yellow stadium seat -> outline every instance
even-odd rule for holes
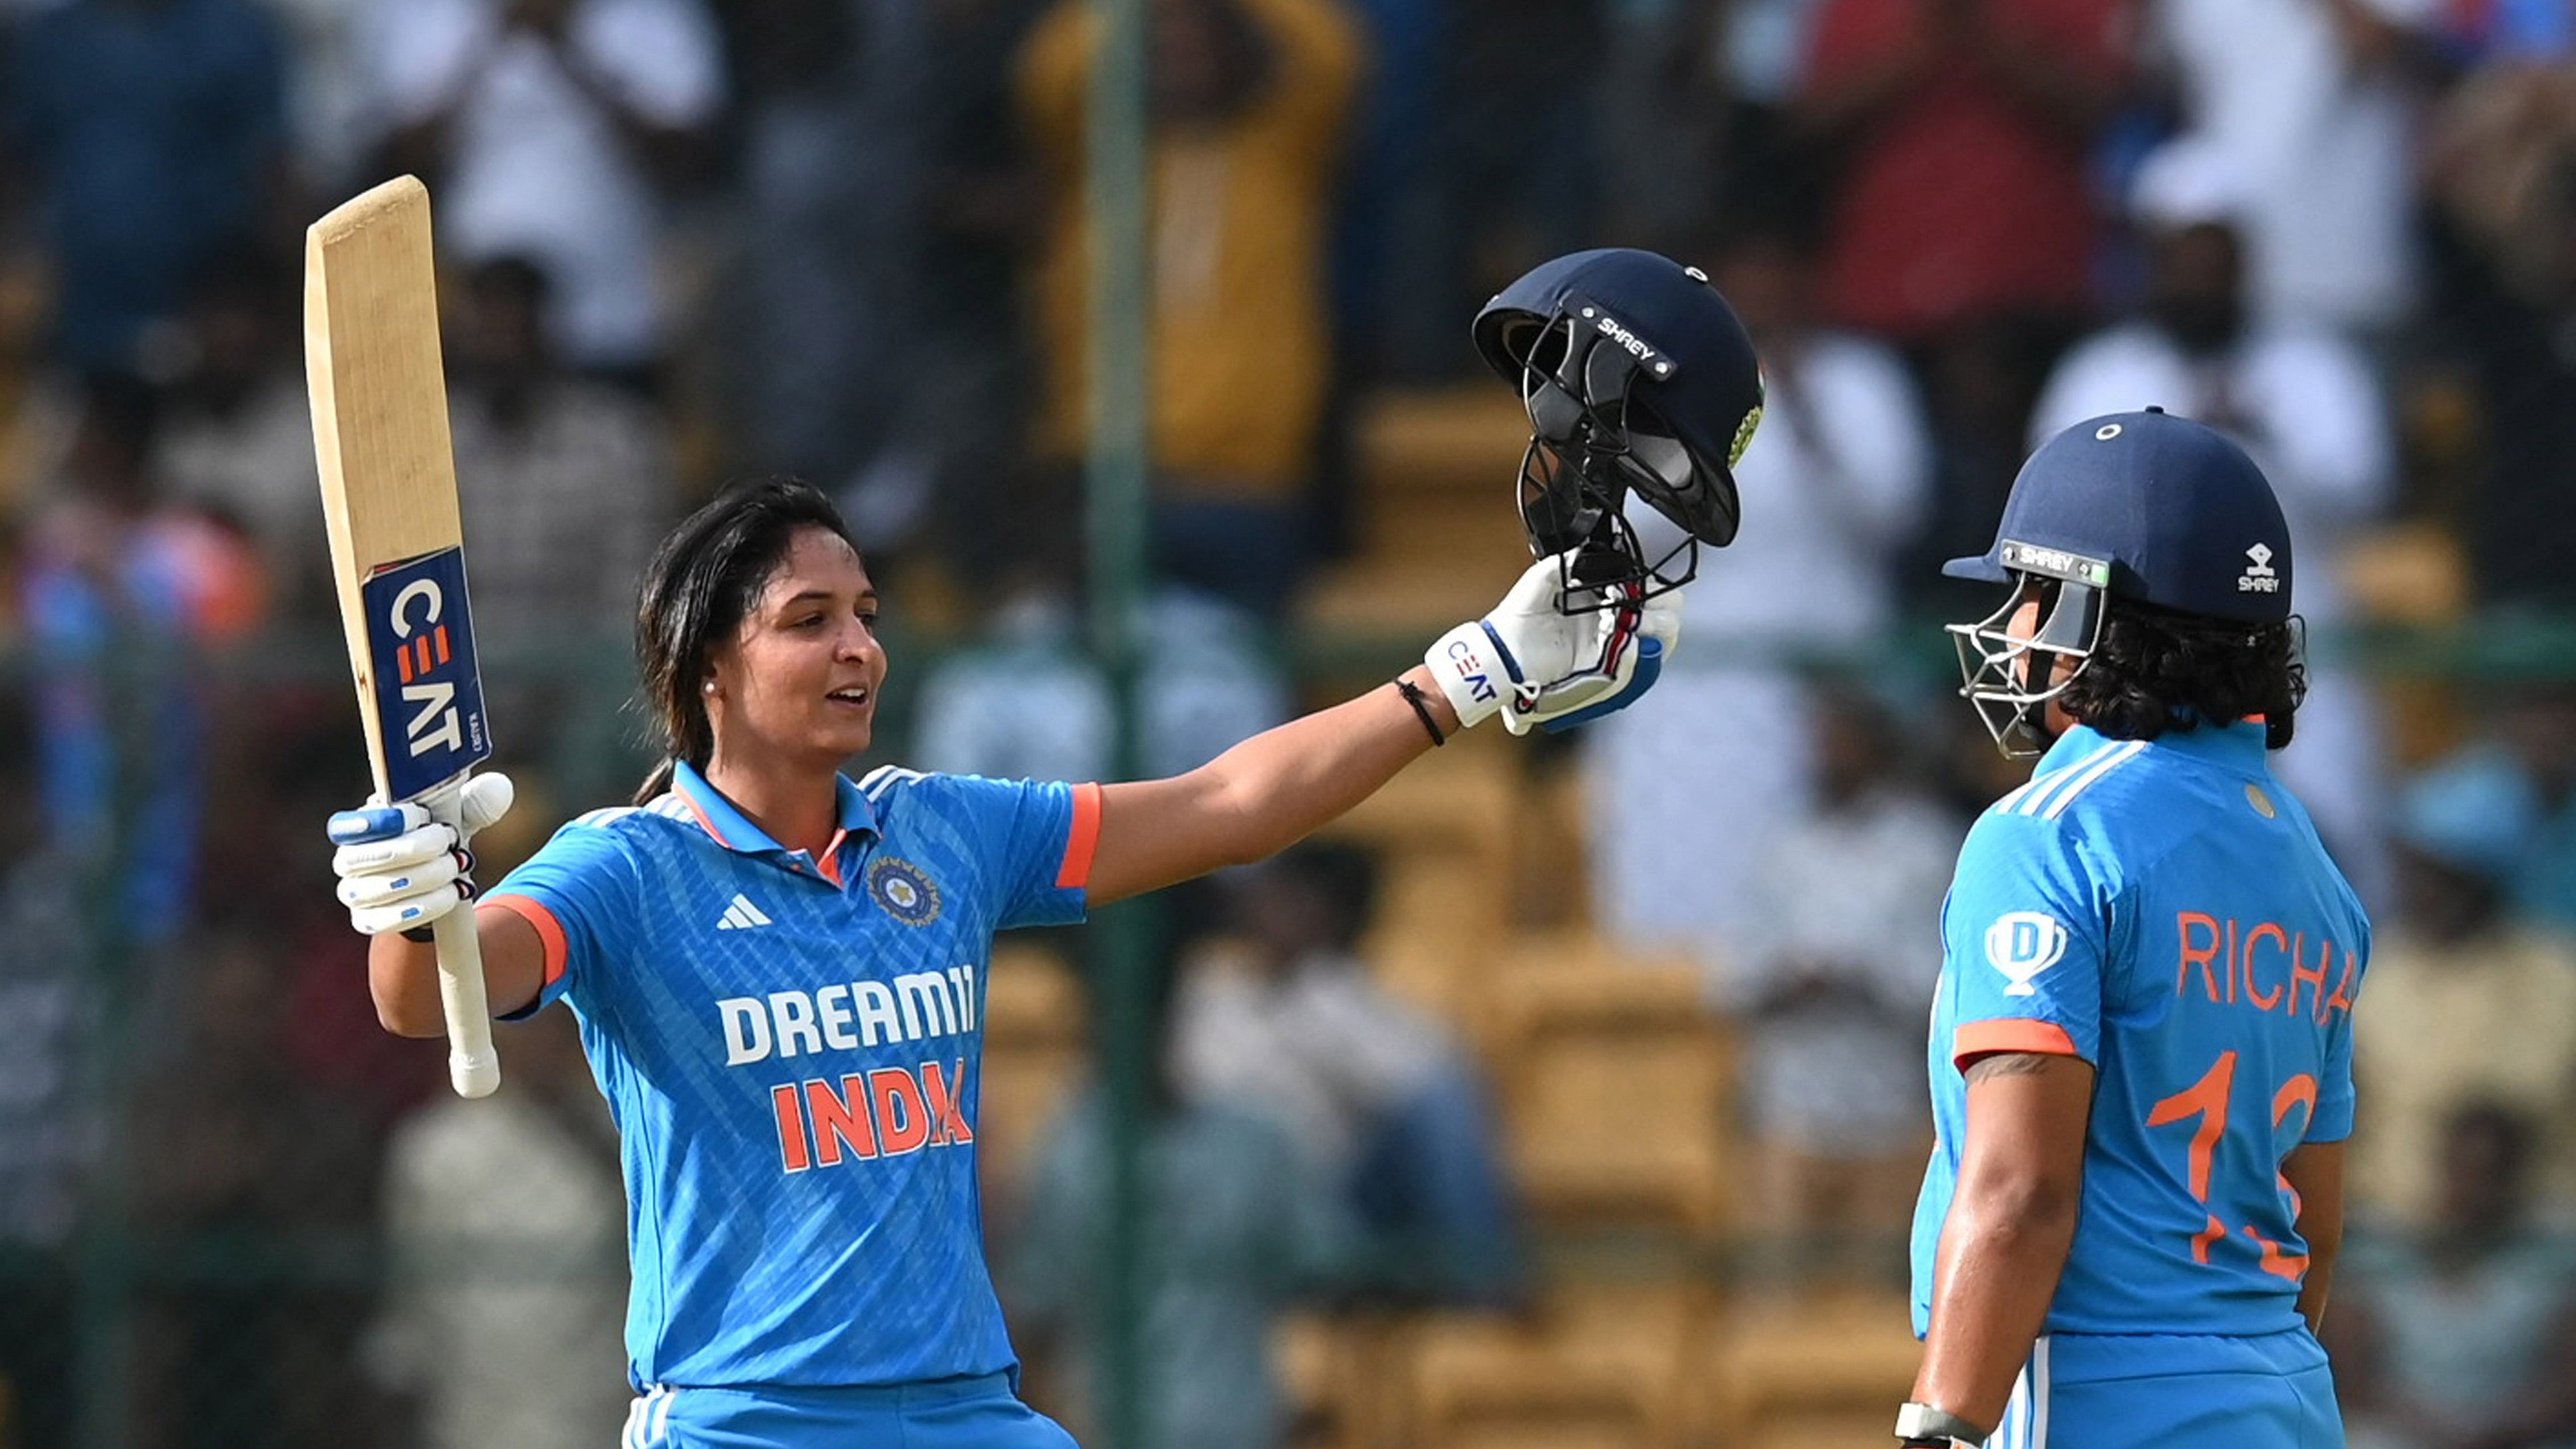
[[[1430,1449],[1538,1449],[1539,1445],[1607,1449],[1664,1449],[1677,1441],[1681,1348],[1688,1340],[1675,1306],[1684,1300],[1676,1292],[1641,1287],[1635,1315],[1622,1317],[1611,1298],[1580,1308],[1554,1306],[1525,1323],[1483,1319],[1436,1319],[1422,1329],[1411,1354],[1416,1441]]]
[[[1590,924],[1592,917],[1588,863],[1589,820],[1584,771],[1563,766],[1537,774],[1526,786],[1523,823],[1513,838],[1512,894],[1515,923],[1532,929],[1553,932],[1578,932]]]
[[[1506,387],[1483,382],[1439,389],[1385,391],[1363,402],[1355,423],[1355,451],[1373,493],[1397,496],[1443,491],[1477,494],[1496,492],[1515,475],[1528,439],[1529,425],[1525,409]]]
[[[2433,625],[2456,621],[2468,612],[2470,594],[2468,567],[2463,547],[2456,536],[2439,524],[2420,521],[2379,526],[2347,542],[2340,568],[2356,616],[2382,622]]]
[[[1521,758],[1504,732],[1480,730],[1420,759],[1328,827],[1329,836],[1364,843],[1384,851],[1435,850],[1468,854],[1492,861],[1498,869],[1507,864],[1522,806]]]
[[[1541,937],[1513,944],[1488,988],[1494,1023],[1482,1037],[1505,1104],[1509,1140],[1524,1193],[1543,1222],[1673,1227],[1702,1237],[1722,1226],[1726,1214],[1727,1050],[1723,1031],[1701,1004],[1699,973],[1684,961],[1619,961],[1584,937]]]
[[[1383,872],[1380,909],[1360,949],[1375,978],[1395,995],[1471,1037],[1478,1028],[1478,1000],[1505,934],[1504,886],[1467,858],[1419,852],[1391,860]]]
[[[1481,384],[1462,388],[1384,393],[1360,404],[1353,444],[1361,483],[1357,500],[1358,555],[1330,569],[1301,603],[1301,613],[1310,627],[1376,636],[1433,631],[1485,610],[1527,564],[1526,543],[1510,498],[1529,428],[1523,409],[1508,389]]]
[[[1413,1318],[1388,1313],[1364,1311],[1329,1315],[1317,1313],[1292,1314],[1279,1325],[1273,1336],[1273,1354],[1292,1419],[1292,1441],[1302,1449],[1390,1449],[1407,1442],[1404,1418],[1407,1391],[1404,1348],[1416,1328]]]
[[[1708,1415],[1703,1424],[1729,1424],[1747,1433],[1749,1443],[1770,1443],[1764,1436],[1776,1430],[1794,1443],[1867,1420],[1883,1438],[1894,1411],[1910,1390],[1920,1359],[1904,1295],[1842,1292],[1806,1298],[1753,1298],[1738,1304],[1714,1333],[1693,1412]]]
[[[1891,1441],[1888,1433],[1893,1425],[1897,1401],[1868,1409],[1783,1415],[1768,1419],[1737,1435],[1722,1435],[1701,1441],[1709,1449],[1856,1449]]]

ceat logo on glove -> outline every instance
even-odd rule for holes
[[[2012,912],[1999,917],[1985,932],[1984,945],[1988,961],[2010,981],[2003,994],[2020,998],[2035,995],[2034,978],[2061,960],[2068,946],[2068,932],[2055,918],[2039,912]]]
[[[1457,675],[1467,686],[1473,699],[1481,702],[1497,699],[1497,690],[1491,679],[1490,670],[1468,640],[1463,638],[1452,641],[1447,651]]]

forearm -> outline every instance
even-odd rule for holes
[[[1962,1192],[1954,1201],[1939,1243],[1929,1336],[1912,1399],[1990,1427],[2000,1423],[2015,1382],[2041,1330],[2072,1243],[2077,1207],[2072,1193],[1999,1189]]]
[[[2345,1164],[2344,1143],[2304,1144],[2291,1151],[2281,1170],[2299,1205],[2294,1227],[2307,1248],[2308,1264],[2302,1279],[2298,1308],[2313,1332],[2320,1331],[2344,1232],[2343,1183]]]
[[[1247,859],[1264,859],[1363,802],[1407,765],[1434,747],[1430,732],[1397,687],[1390,685],[1258,735],[1211,763],[1244,824],[1241,840]],[[1423,665],[1405,673],[1443,736],[1460,729],[1457,715]]]
[[[370,938],[369,984],[381,1026],[394,1035],[416,1038],[444,1037],[446,1030],[435,945],[390,932]],[[533,927],[515,913],[496,907],[474,911],[489,1010],[496,1016],[505,1016],[535,1002],[543,979],[543,947]]]
[[[436,968],[436,950],[433,944],[412,942],[396,932],[370,938],[368,960],[370,988],[380,1024],[393,1035],[414,1038],[443,1037],[445,1029]]]
[[[2045,1319],[2073,1241],[2094,1080],[2092,1066],[2078,1058],[2034,1053],[2004,1053],[1986,1056],[1966,1067],[1966,1124],[1957,1183],[1936,1250],[1929,1332],[1913,1399],[1990,1428],[1997,1425]]]
[[[1393,685],[1252,736],[1198,770],[1174,779],[1110,786],[1104,793],[1101,846],[1088,893],[1093,903],[1104,903],[1275,854],[1358,804],[1434,745],[1422,720]],[[1422,666],[1406,672],[1444,735],[1458,730],[1457,716]]]
[[[2309,1267],[2302,1280],[2298,1309],[2312,1333],[2321,1331],[2332,1284],[2335,1256],[2333,1251],[2312,1242]]]

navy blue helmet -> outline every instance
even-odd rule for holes
[[[2071,678],[2056,680],[2050,654],[2073,659],[2079,671],[2100,640],[2105,597],[2128,599],[2171,613],[2261,627],[2282,624],[2292,617],[2292,543],[2278,500],[2258,466],[2237,444],[2204,424],[2154,409],[2092,418],[2058,433],[2029,457],[2014,481],[1993,546],[1983,555],[1949,561],[1947,575],[2015,585],[2001,609],[1975,624],[1950,625],[1966,681],[1963,690],[2008,753],[2032,753],[2044,742],[2040,710]],[[2035,631],[2017,640],[2007,628],[2014,614],[2035,599],[2039,605]]]
[[[1636,599],[1679,586],[1695,575],[1698,545],[1725,547],[1738,532],[1739,504],[1734,472],[1762,417],[1763,382],[1750,338],[1731,307],[1701,273],[1650,251],[1604,248],[1571,254],[1538,266],[1493,298],[1475,319],[1474,340],[1488,364],[1519,389],[1533,430],[1519,480],[1519,508],[1535,555],[1546,556],[1580,549],[1572,581]],[[1623,511],[1631,491],[1682,530],[1686,537],[1660,558],[1650,561]]]

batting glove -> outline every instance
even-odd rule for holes
[[[1680,631],[1681,594],[1671,590],[1649,601],[1608,604],[1602,590],[1564,587],[1569,555],[1541,559],[1524,572],[1494,611],[1441,637],[1426,653],[1425,662],[1465,727],[1500,712],[1512,734],[1568,729],[1626,707],[1653,685]]]
[[[372,801],[364,808],[333,813],[328,822],[328,837],[338,845],[332,866],[339,879],[337,894],[357,931],[369,936],[427,926],[473,896],[472,854],[466,847],[473,835],[504,816],[514,800],[514,788],[506,774],[486,773],[472,777],[460,788],[457,813],[461,826],[441,822],[420,802],[385,805]]]

